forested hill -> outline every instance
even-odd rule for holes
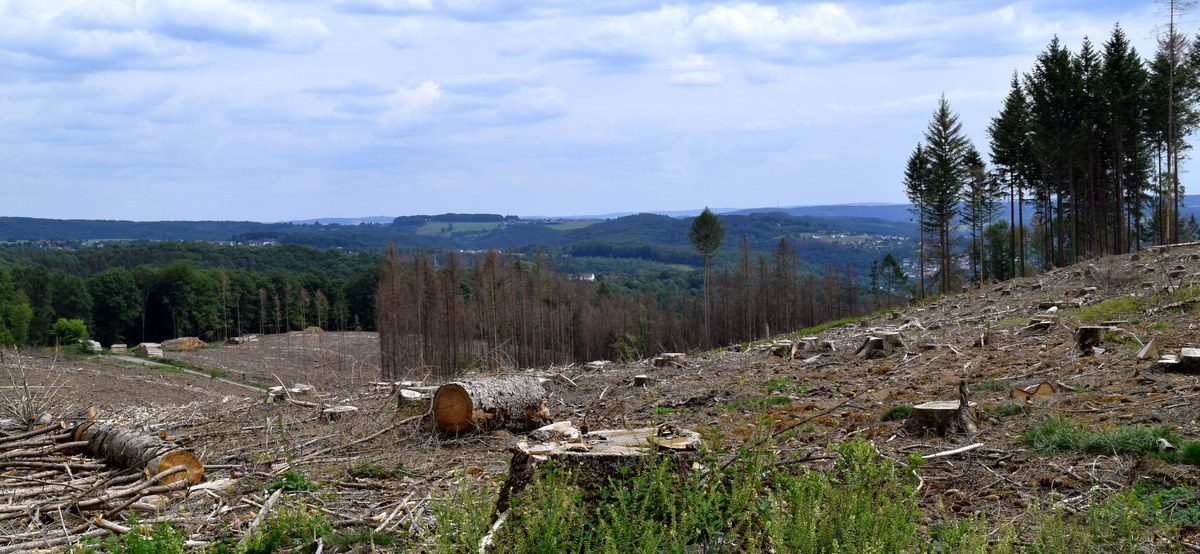
[[[287,232],[301,226],[285,223],[271,224],[241,221],[167,221],[143,222],[108,220],[68,220],[15,217],[0,217],[0,242],[51,240],[96,241],[117,239],[136,240],[179,240],[228,241],[232,235],[254,232]]]

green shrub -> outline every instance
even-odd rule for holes
[[[79,341],[87,339],[87,330],[86,325],[82,319],[73,319],[59,318],[53,325],[51,333],[57,340],[59,345],[72,345],[78,343]]]
[[[285,503],[274,511],[274,514],[250,536],[245,545],[245,554],[268,554],[283,551],[313,551],[312,547],[319,539],[332,533],[332,525],[320,513],[303,506],[293,506]]]
[[[282,472],[270,483],[265,487],[269,490],[281,489],[285,491],[296,491],[315,490],[320,488],[320,483],[312,480],[304,473],[291,469]]]
[[[186,535],[180,530],[168,523],[158,523],[151,526],[140,524],[133,518],[130,526],[132,531],[119,535],[110,535],[102,539],[91,538],[83,540],[76,551],[85,554],[93,554],[101,552],[119,552],[127,554],[171,554],[186,552]]]

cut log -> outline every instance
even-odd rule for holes
[[[134,352],[139,355],[150,357],[163,357],[163,352],[161,344],[157,343],[140,343],[135,347]]]
[[[205,342],[196,337],[180,337],[167,340],[161,343],[162,348],[187,349],[192,349],[201,347],[206,345]]]
[[[469,429],[488,430],[504,428],[527,429],[539,427],[551,421],[545,401],[546,392],[537,377],[514,376],[510,377],[482,378],[452,382],[438,387],[433,400],[433,411],[438,427],[447,432],[461,432]]]
[[[86,422],[77,426],[72,433],[73,441],[87,441],[86,451],[94,456],[107,459],[109,463],[122,467],[144,470],[152,476],[176,466],[182,466],[187,470],[164,478],[164,485],[185,479],[191,484],[200,483],[204,474],[204,464],[190,452],[179,447],[156,436],[100,422]]]
[[[114,354],[123,354],[127,353],[128,349],[127,345],[121,343],[111,344],[110,351]]]

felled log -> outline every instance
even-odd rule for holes
[[[666,456],[677,462],[675,466],[684,472],[691,464],[684,463],[701,442],[699,433],[668,424],[652,428],[605,430],[582,433],[574,429],[564,429],[559,423],[533,432],[530,436],[550,436],[553,440],[541,442],[520,442],[512,450],[509,474],[501,489],[497,504],[497,514],[507,509],[512,501],[534,478],[537,468],[547,461],[553,459],[556,467],[565,468],[582,488],[589,490],[599,490],[614,480],[627,480],[658,456]]]
[[[546,392],[537,377],[519,376],[482,378],[450,382],[438,388],[433,398],[433,411],[438,427],[447,432],[460,432],[471,428],[486,430],[503,428],[524,429],[536,428],[552,421],[545,402]]]
[[[161,344],[157,343],[140,343],[135,347],[134,352],[139,355],[153,357],[163,357],[163,352]]]
[[[151,475],[156,475],[175,466],[183,466],[185,471],[164,478],[164,485],[185,479],[192,484],[199,483],[204,475],[204,464],[192,453],[164,440],[156,436],[100,422],[86,422],[76,426],[72,434],[74,441],[87,441],[85,450],[94,456],[104,458],[114,465],[135,469],[144,469]]]
[[[189,349],[199,348],[208,344],[196,337],[180,337],[178,338],[169,339],[161,343],[162,348]]]
[[[127,345],[122,343],[116,343],[111,345],[110,350],[113,354],[123,354],[127,353],[128,349]]]

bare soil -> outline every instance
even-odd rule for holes
[[[1199,376],[1164,372],[1136,356],[1140,346],[1153,340],[1164,354],[1200,345],[1200,322],[1192,305],[1120,315],[1099,354],[1084,355],[1075,344],[1079,309],[1122,296],[1147,296],[1200,283],[1200,247],[1192,245],[1106,258],[985,287],[821,332],[819,339],[833,342],[834,351],[803,351],[794,359],[777,358],[762,348],[690,355],[682,367],[654,368],[649,360],[594,369],[578,366],[513,371],[548,377],[551,415],[596,429],[640,427],[670,422],[702,432],[710,444],[725,452],[744,447],[771,449],[783,461],[815,458],[808,466],[822,469],[830,445],[858,436],[872,442],[881,455],[899,461],[912,451],[928,455],[978,443],[984,445],[966,453],[932,459],[921,467],[921,504],[928,514],[967,516],[984,511],[997,521],[1021,513],[1030,501],[1047,495],[1081,505],[1147,478],[1170,484],[1200,480],[1199,468],[1119,455],[1062,453],[1048,458],[1029,451],[1020,441],[1021,433],[1047,414],[1061,413],[1091,425],[1168,425],[1190,440],[1200,439],[1198,419]],[[165,502],[160,518],[181,524],[196,540],[238,536],[259,508],[241,499],[264,500],[263,486],[287,468],[299,470],[338,494],[321,500],[334,523],[379,525],[393,513],[385,527],[417,532],[431,524],[429,501],[463,472],[499,481],[506,469],[507,451],[522,437],[512,433],[443,435],[420,408],[398,406],[391,387],[377,385],[379,340],[374,333],[315,333],[265,336],[246,344],[170,352],[166,356],[228,373],[229,378],[266,385],[309,383],[317,390],[295,401],[358,406],[358,416],[324,422],[317,408],[280,401],[209,378],[116,362],[103,355],[90,357],[9,352],[3,364],[15,384],[24,379],[56,402],[47,408],[58,418],[95,404],[102,419],[157,432],[192,449],[210,467],[207,478],[220,485]],[[956,399],[960,382],[968,383],[970,400],[984,407],[1016,403],[1009,391],[1049,382],[1056,392],[1031,399],[1032,413],[1003,417],[983,416],[976,435],[906,436],[901,421],[880,422],[879,416],[890,407]],[[880,330],[899,330],[905,345],[878,359],[860,359],[854,351]],[[389,479],[350,478],[346,470],[364,462],[404,471]],[[30,518],[0,521],[21,530],[31,525],[61,526],[54,518]],[[1029,327],[1032,316],[1057,315],[1050,328]],[[646,386],[632,385],[638,373],[652,377]],[[1047,302],[1063,303],[1060,309],[1039,308]]]

